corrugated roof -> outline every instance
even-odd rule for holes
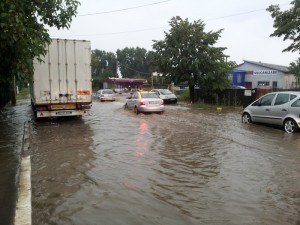
[[[287,66],[278,65],[266,63],[252,61],[246,60],[242,60],[245,62],[252,64],[261,66],[271,69],[281,71],[287,73],[289,72],[289,70]]]

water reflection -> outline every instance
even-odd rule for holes
[[[145,135],[148,130],[148,126],[145,120],[141,119],[139,123],[139,132],[136,138],[136,148],[135,155],[138,156],[143,156],[146,152],[148,149],[148,139],[150,138]]]
[[[94,157],[92,146],[92,132],[89,125],[81,120],[72,119],[70,120],[63,120],[37,123],[33,124],[32,141],[31,153],[32,157],[32,188],[33,198],[32,202],[33,206],[33,224],[74,224],[71,217],[84,206],[79,203],[83,200],[76,196],[76,192],[85,187],[91,185],[95,185],[95,181],[90,178],[87,173],[92,167],[91,163]],[[78,204],[74,205],[69,203],[77,199]]]

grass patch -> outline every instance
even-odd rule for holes
[[[30,97],[30,92],[29,88],[22,88],[20,92],[19,93],[18,95],[17,93],[16,99],[18,100],[25,99],[29,99]]]

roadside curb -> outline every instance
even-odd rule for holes
[[[24,123],[23,143],[21,157],[21,164],[19,170],[18,182],[17,197],[17,201],[15,215],[15,219],[14,224],[17,225],[31,225],[32,221],[31,214],[32,216],[31,197],[31,160],[29,152],[29,127],[28,123]]]

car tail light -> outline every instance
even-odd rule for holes
[[[164,105],[164,100],[161,100],[161,105]]]
[[[144,101],[140,101],[140,105],[145,105],[145,102]]]

